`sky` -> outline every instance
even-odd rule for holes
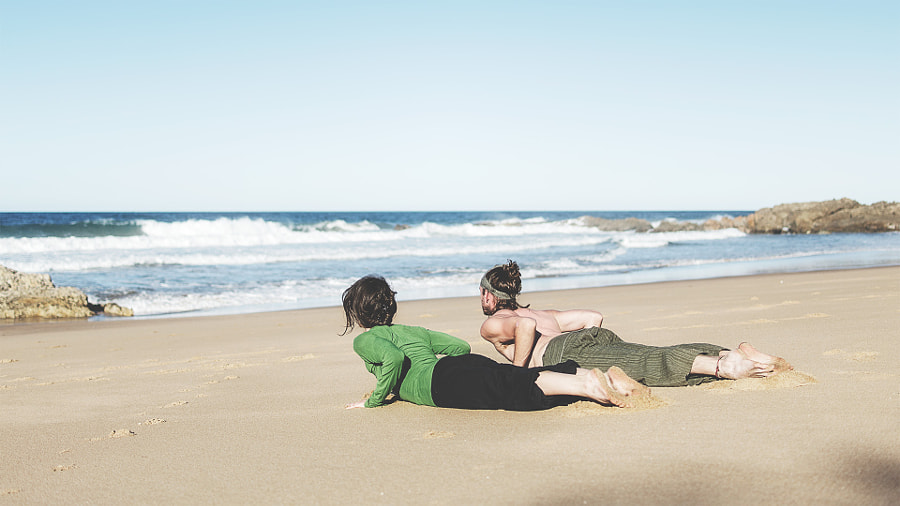
[[[0,0],[0,212],[123,211],[754,210],[779,204],[849,197],[865,204],[900,199],[900,1],[604,1],[254,1],[157,0],[152,2]]]

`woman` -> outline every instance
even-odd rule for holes
[[[636,382],[615,366],[605,373],[597,369],[590,371],[578,368],[573,360],[549,367],[527,369],[498,363],[486,357],[472,354],[468,343],[450,335],[422,328],[392,324],[397,308],[395,293],[384,278],[377,276],[366,276],[353,283],[343,294],[342,300],[346,318],[344,335],[358,325],[367,331],[354,338],[353,349],[363,360],[366,367],[377,379],[375,390],[368,399],[347,405],[347,409],[382,406],[389,393],[394,393],[404,400],[418,404],[441,407],[469,409],[501,409],[523,411],[546,409],[571,402],[576,397],[616,406],[629,407],[627,397],[648,393],[648,388]]]

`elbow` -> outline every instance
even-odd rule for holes
[[[402,367],[405,357],[403,353],[399,351],[395,353],[387,354],[383,357],[382,364],[382,368],[388,370],[398,370]]]

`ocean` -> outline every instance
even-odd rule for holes
[[[703,222],[711,218],[747,215],[751,211],[651,211],[615,212],[574,211],[570,212],[288,212],[266,213],[0,213],[0,264],[22,272],[49,273],[57,286],[77,286],[95,303],[113,302],[134,309],[136,317],[229,314],[340,305],[341,292],[357,278],[374,273],[386,276],[402,300],[478,295],[478,280],[487,269],[510,258],[520,263],[525,292],[757,274],[900,265],[900,233],[805,235],[747,235],[737,230],[655,233],[603,232],[584,224],[585,215],[613,219],[636,217],[657,224],[665,220]]]

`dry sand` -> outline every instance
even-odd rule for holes
[[[657,401],[627,411],[583,402],[538,413],[451,410],[397,403],[378,409],[342,409],[374,388],[374,380],[351,349],[352,336],[341,337],[342,311],[332,308],[219,317],[65,322],[0,325],[0,504],[199,504],[371,504],[689,504],[898,504],[900,495],[900,267],[746,277],[526,294],[521,300],[538,308],[593,308],[605,313],[604,325],[628,340],[657,345],[705,341],[732,347],[747,340],[761,350],[788,358],[796,371],[766,380],[724,381],[701,387],[653,388]],[[397,321],[451,333],[471,342],[474,351],[501,360],[492,347],[477,336],[482,317],[474,286],[473,297],[401,303]]]

